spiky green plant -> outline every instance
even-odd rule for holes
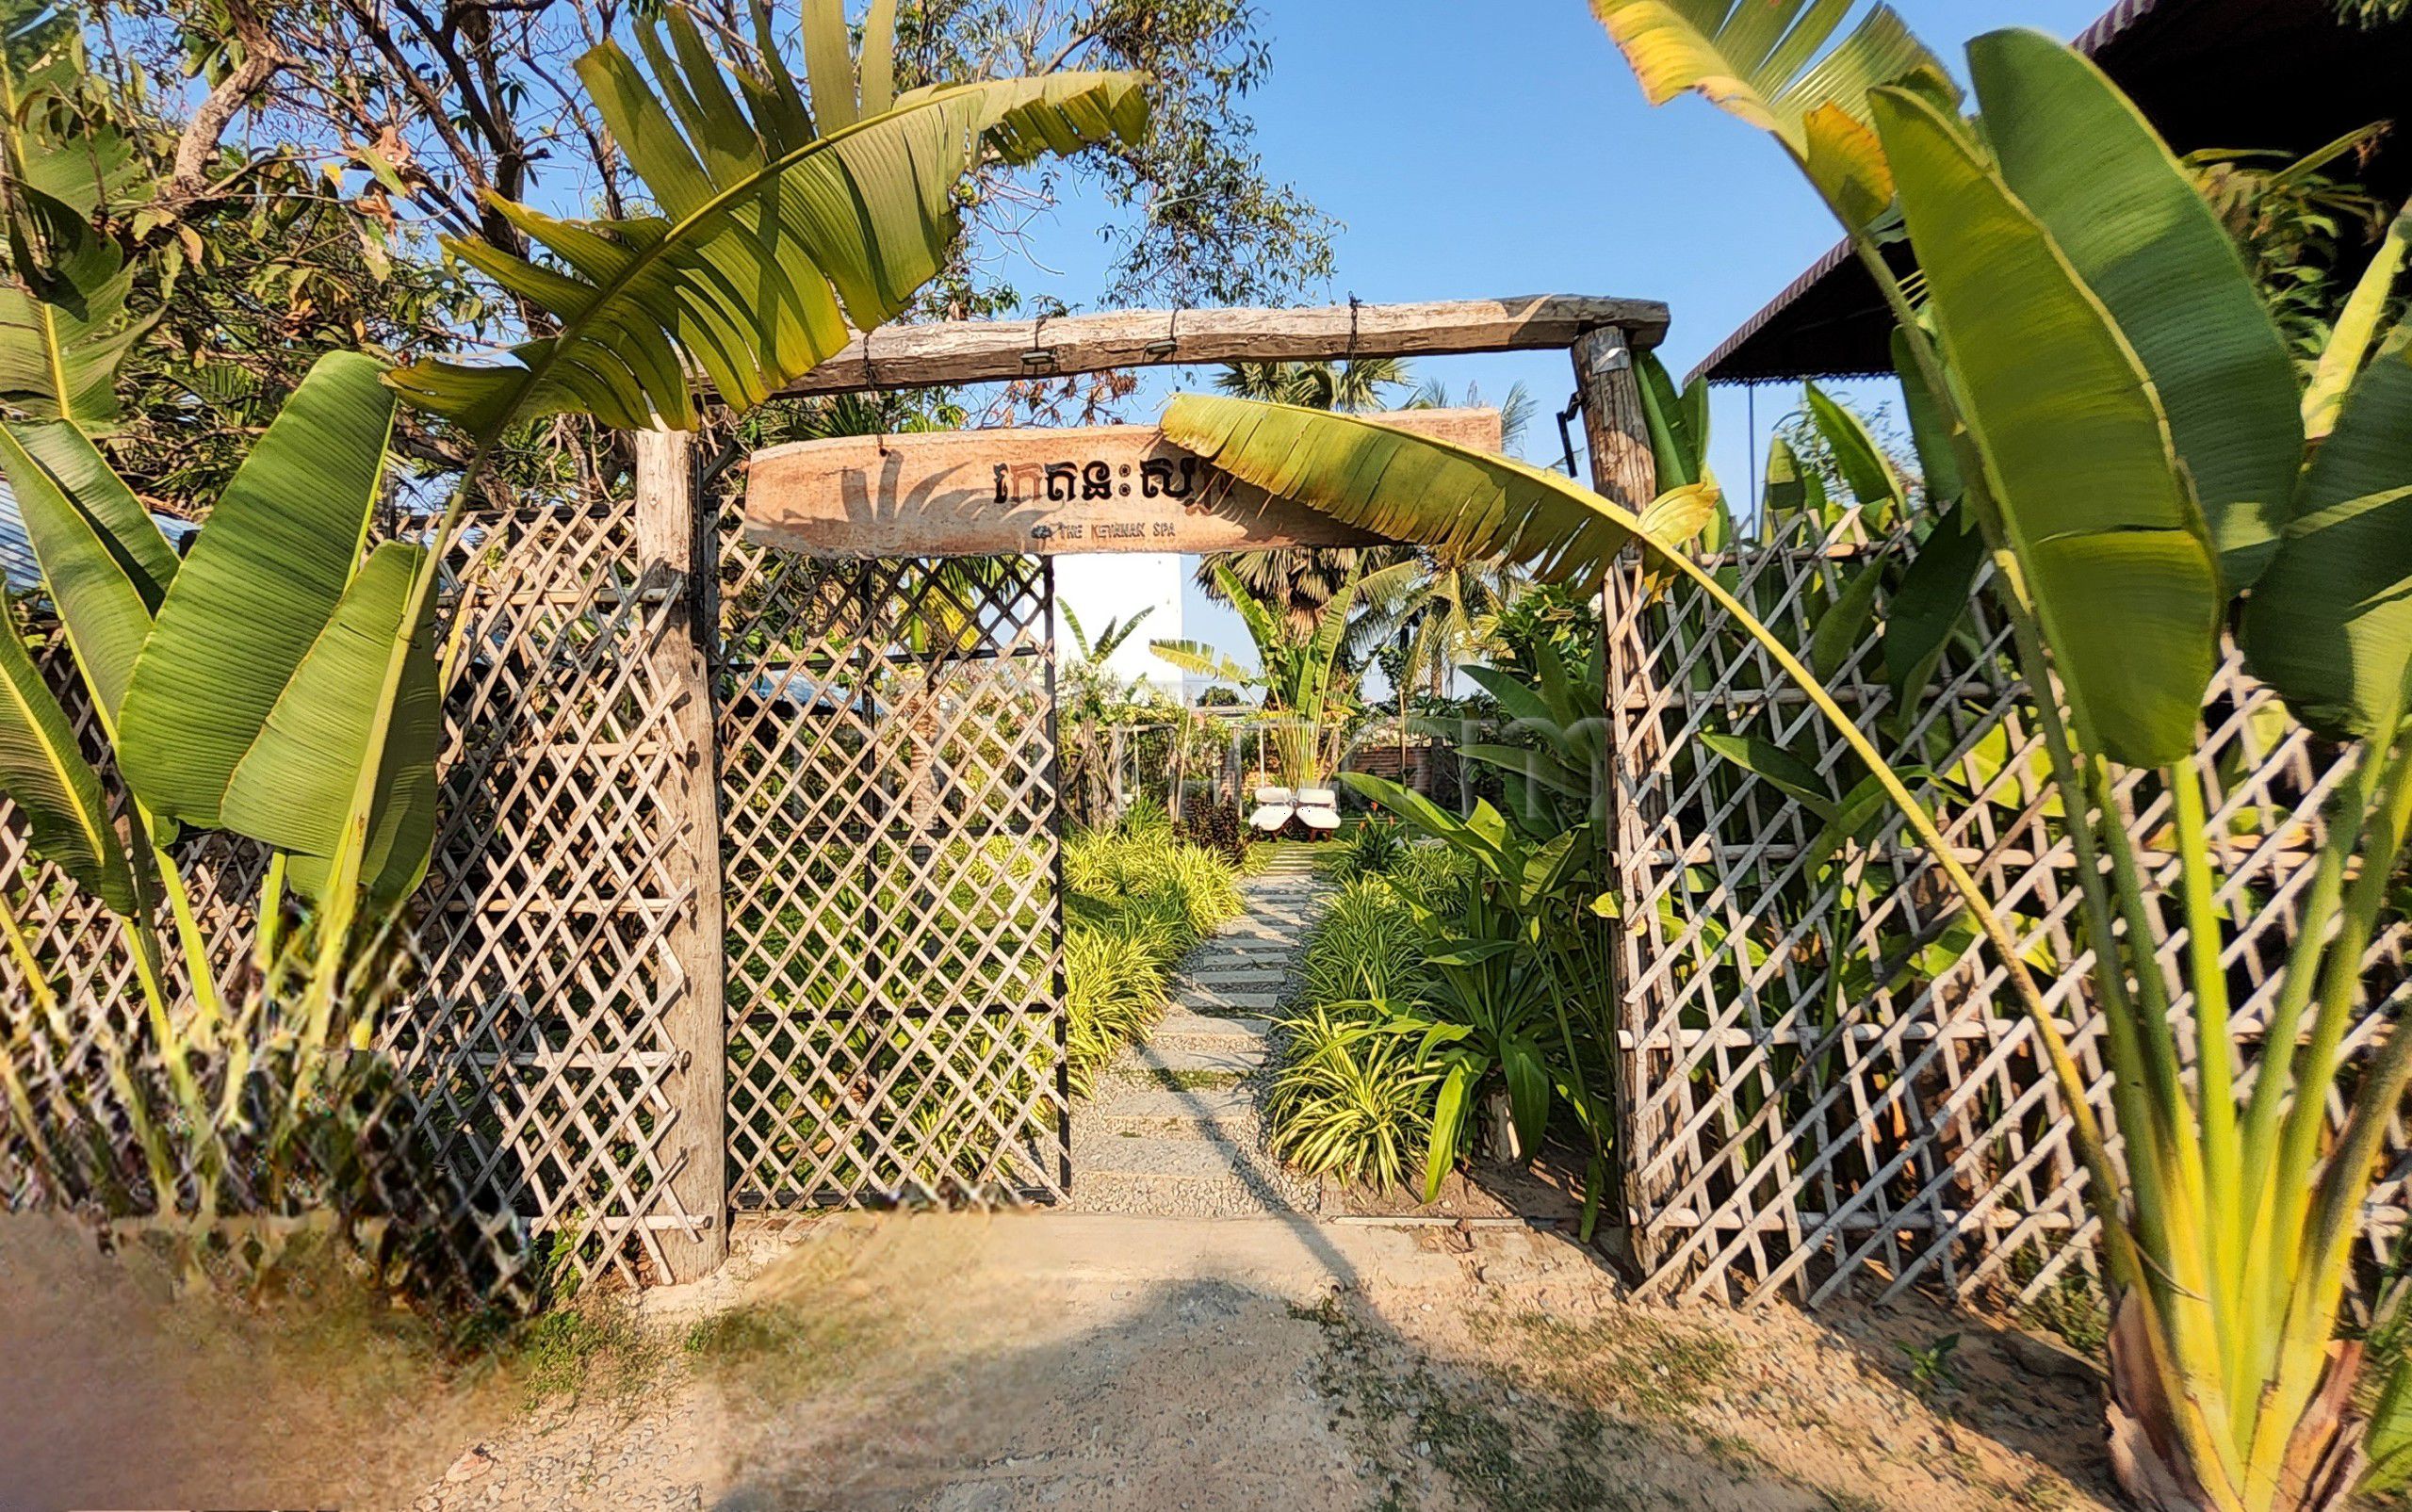
[[[2115,1301],[2111,1423],[2121,1482],[2143,1505],[2246,1511],[2338,1505],[2356,1480],[2363,1429],[2350,1409],[2359,1353],[2335,1338],[2355,1238],[2389,1123],[2412,1080],[2412,1034],[2389,1032],[2352,1086],[2342,1130],[2327,1127],[2347,1029],[2364,1010],[2362,968],[2412,817],[2412,746],[2403,716],[2412,639],[2412,333],[2379,333],[2386,290],[2357,290],[2306,391],[2230,239],[2141,115],[2087,60],[2031,32],[1996,33],[1971,47],[1984,131],[1963,122],[1949,75],[1880,7],[1831,55],[1820,51],[1851,8],[1796,0],[1594,0],[1654,99],[1694,88],[1777,136],[1832,206],[1890,303],[1987,545],[2017,652],[2038,715],[2072,845],[2124,1151],[2116,1160],[2062,1032],[2003,920],[1911,789],[1795,654],[1720,583],[1634,514],[1554,475],[1326,415],[1185,396],[1166,412],[1166,434],[1247,481],[1268,482],[1362,528],[1518,556],[1548,575],[1592,582],[1629,543],[1734,619],[1858,756],[1976,922],[2054,1078],[2085,1171]],[[2349,753],[2249,1095],[2237,1065],[2198,745],[2207,685],[2240,590],[2243,651],[2254,673]],[[2115,796],[2124,771],[2168,797],[2181,881],[2167,898],[2147,883]],[[1923,312],[1889,270],[1880,243],[1897,205],[1923,271]],[[2192,1002],[2190,1068],[2157,942],[2177,928]]]
[[[1416,919],[1414,904],[1385,876],[1364,876],[1348,881],[1335,893],[1317,920],[1300,955],[1301,1000],[1312,1006],[1365,999],[1412,1000],[1428,985],[1426,962],[1431,951],[1429,932]]]
[[[1386,1191],[1404,1185],[1413,1168],[1417,1151],[1428,1142],[1434,1095],[1442,1073],[1420,1058],[1414,1037],[1379,1019],[1336,1008],[1317,1007],[1290,1024],[1282,1065],[1268,1095],[1269,1141],[1275,1154],[1308,1174]]]

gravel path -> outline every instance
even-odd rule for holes
[[[1248,911],[1194,950],[1176,976],[1172,1006],[1144,1042],[1127,1048],[1100,1079],[1095,1097],[1074,1110],[1072,1211],[1180,1217],[1251,1217],[1314,1214],[1321,1209],[1317,1185],[1288,1173],[1266,1148],[1262,1107],[1272,1071],[1276,1018],[1297,950],[1328,890],[1305,854],[1288,850],[1265,872],[1242,882]]]

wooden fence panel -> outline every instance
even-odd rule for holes
[[[1819,819],[1701,740],[1711,731],[1782,744],[1847,792],[1856,761],[1764,654],[1695,590],[1649,582],[1628,563],[1605,598],[1613,820],[1623,916],[1618,949],[1622,1111],[1634,1247],[1656,1294],[1755,1299],[1785,1290],[1815,1303],[1870,1268],[1897,1291],[1919,1282],[2028,1300],[2089,1260],[2081,1174],[2030,1032],[1950,895],[1896,818],[1820,862]],[[1830,674],[1828,690],[1899,765],[1928,768],[1927,796],[1959,854],[2011,919],[2110,1124],[2100,1021],[2090,1007],[2075,915],[2079,901],[2026,692],[2010,672],[2007,626],[1982,597],[1904,727],[1874,638],[1863,635]],[[2241,1057],[2255,1057],[2316,847],[2321,803],[2339,779],[2334,751],[2312,740],[2230,657],[2212,686],[2203,757],[2228,877],[2221,897]],[[1824,534],[1798,518],[1775,539],[1719,563],[1738,597],[1800,648],[1850,577],[1899,543],[1868,544],[1851,520]],[[2120,799],[2147,867],[2164,886],[2174,878],[2168,796],[2145,774],[2129,773]],[[2400,1126],[2367,1228],[2374,1259],[2401,1226],[2405,1146]],[[2401,925],[2376,941],[2368,964],[2373,1002],[2389,1011],[2404,999]],[[2177,961],[2186,938],[2174,916],[2159,950],[2181,1021],[2192,1012]],[[2350,1038],[2363,1049],[2386,1016],[2374,1009]]]
[[[613,1273],[634,1281],[686,1278],[671,1250],[700,1245],[718,1217],[680,1202],[671,1180],[683,1137],[676,1101],[679,1049],[668,1022],[681,998],[674,932],[693,906],[696,879],[682,860],[681,808],[663,798],[680,784],[686,751],[677,727],[685,690],[660,642],[680,615],[677,571],[644,552],[635,500],[522,510],[480,517],[449,565],[461,585],[459,668],[448,693],[443,817],[432,872],[416,904],[425,983],[387,1041],[457,1192],[462,1219],[508,1214],[539,1241],[544,1261],[573,1277]]]
[[[1069,1182],[1051,567],[1040,558],[822,561],[731,543],[725,555],[721,686],[729,1012],[728,1124],[733,1204],[749,1210],[904,1202],[1013,1203],[1060,1198]]]

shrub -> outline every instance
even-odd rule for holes
[[[1407,838],[1396,821],[1381,816],[1368,816],[1349,832],[1339,851],[1326,865],[1326,873],[1332,881],[1345,882],[1362,876],[1385,875],[1408,850]]]
[[[1422,1067],[1412,1036],[1394,1032],[1382,1023],[1321,1007],[1295,1024],[1269,1101],[1273,1152],[1306,1173],[1386,1190],[1404,1183],[1428,1136],[1437,1072]]]
[[[1233,805],[1217,801],[1208,794],[1192,793],[1182,801],[1181,829],[1183,838],[1214,854],[1236,868],[1246,859],[1247,846],[1238,811]]]
[[[1099,1071],[1160,1012],[1167,997],[1169,968],[1202,936],[1243,909],[1233,867],[1216,854],[1177,837],[1164,812],[1135,806],[1122,826],[1076,834],[1063,847],[1063,874],[1067,893],[1066,981],[1071,1085],[1078,1096],[1089,1093]]]
[[[1133,799],[1126,806],[1116,828],[1117,833],[1127,837],[1164,836],[1173,837],[1177,827],[1173,817],[1166,805],[1150,798]]]
[[[1156,937],[1145,931],[1072,927],[1065,939],[1069,1081],[1075,1096],[1088,1096],[1098,1075],[1122,1045],[1137,1035],[1156,1016],[1165,1000],[1166,961]]]
[[[1402,898],[1431,910],[1453,911],[1461,902],[1473,870],[1466,857],[1456,850],[1410,843],[1392,864],[1385,875]]]
[[[1370,876],[1346,884],[1335,896],[1309,939],[1301,959],[1302,1002],[1311,1007],[1377,998],[1405,1000],[1418,997],[1424,985],[1424,964],[1428,951],[1426,932],[1409,903],[1391,881]]]
[[[1180,899],[1191,929],[1198,935],[1208,935],[1243,912],[1246,905],[1239,892],[1235,870],[1219,857],[1194,845],[1180,843],[1167,847],[1156,886],[1165,894]]]

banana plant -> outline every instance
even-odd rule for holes
[[[2030,679],[2056,673],[2068,719],[2047,698],[2038,707],[2076,847],[2127,1154],[2124,1187],[2094,1175],[2115,1301],[2113,1444],[2124,1484],[2148,1504],[2253,1508],[2326,1505],[2350,1490],[2360,1445],[2349,1406],[2357,1352],[2334,1341],[2351,1250],[2386,1121],[2412,1071],[2412,1041],[2392,1036],[2360,1082],[2334,1147],[2321,1154],[2342,1037],[2360,1004],[2359,967],[2404,840],[2403,682],[2412,628],[2399,601],[2409,565],[2395,517],[2412,483],[2412,358],[2404,333],[2380,333],[2404,222],[2371,265],[2306,391],[2233,243],[2143,117],[2086,60],[2032,32],[2003,32],[1970,44],[1982,135],[1927,86],[1860,89],[1834,107],[1865,123],[1856,182],[1887,185],[1921,268],[1926,311],[1882,268],[1861,201],[1819,184],[1895,311],[1915,371],[1912,400],[1944,415],[1969,504],[1986,540]],[[2238,1090],[2196,744],[2219,630],[2238,595],[2247,664],[2314,730],[2352,743],[2352,774],[2334,808],[2251,1095]],[[2147,770],[2176,812],[2184,884],[2175,900],[2149,896],[2123,825],[2087,821],[2088,803],[2107,814],[2120,768]],[[2187,930],[2197,1084],[2186,1086],[2162,971],[2144,949],[2166,902]],[[1719,86],[1710,69],[1687,77],[1627,47],[1654,89]]]
[[[1430,1202],[1468,1142],[1477,1096],[1490,1088],[1494,1071],[1520,1152],[1538,1150],[1555,1103],[1567,1105],[1589,1146],[1580,1231],[1588,1241],[1608,1185],[1612,1120],[1600,1049],[1615,1044],[1612,1018],[1598,1017],[1607,970],[1593,908],[1599,897],[1597,828],[1589,822],[1539,835],[1479,799],[1462,820],[1398,783],[1349,772],[1342,779],[1370,801],[1471,862],[1461,904],[1447,914],[1415,903],[1416,916],[1433,940],[1426,992],[1417,1001],[1380,1003],[1391,1030],[1418,1038],[1419,1064],[1438,1076],[1435,1112],[1426,1153],[1425,1200]],[[1594,1014],[1580,1035],[1575,1021],[1589,1006]]]
[[[388,915],[424,872],[432,831],[438,683],[431,650],[438,573],[504,433],[553,415],[580,414],[623,428],[695,427],[699,383],[737,408],[753,406],[904,307],[944,263],[960,230],[953,191],[971,169],[1138,138],[1148,121],[1143,74],[1080,72],[897,90],[893,0],[874,0],[856,63],[840,0],[806,0],[802,31],[809,96],[782,66],[766,8],[752,9],[759,68],[726,67],[683,8],[633,29],[644,68],[611,41],[581,57],[577,71],[659,212],[624,219],[567,221],[507,202],[495,207],[549,254],[542,264],[460,240],[447,248],[552,323],[491,366],[432,359],[382,375],[368,359],[338,353],[317,365],[217,504],[188,560],[180,560],[94,444],[115,414],[106,389],[139,324],[123,314],[126,271],[89,232],[84,180],[51,182],[13,105],[0,132],[15,289],[1,304],[0,400],[26,418],[0,429],[0,454],[43,569],[46,590],[129,796],[122,833],[95,772],[10,625],[0,664],[0,789],[23,807],[38,851],[124,919],[153,1034],[187,1121],[206,1114],[184,1028],[227,1018],[173,843],[184,828],[222,828],[269,844],[274,854],[254,959],[282,967],[280,895],[288,886],[311,902],[306,1030],[321,1038],[358,964],[353,917]],[[417,543],[367,539],[398,398],[462,428],[473,449],[449,501]],[[180,1013],[152,920],[164,911],[179,944],[196,1013]],[[22,966],[34,957],[12,919],[6,944]],[[178,1175],[153,1160],[162,1195]]]
[[[1350,613],[1363,588],[1365,576],[1352,573],[1324,608],[1313,634],[1302,638],[1290,629],[1279,613],[1252,595],[1226,563],[1212,564],[1217,582],[1247,629],[1257,654],[1259,667],[1254,673],[1210,646],[1194,641],[1161,640],[1149,642],[1155,655],[1182,671],[1238,686],[1263,690],[1266,710],[1287,715],[1274,736],[1286,784],[1294,789],[1317,787],[1338,760],[1336,724],[1346,717],[1351,699],[1343,663]]]
[[[2059,692],[2035,704],[2074,852],[2124,1153],[2115,1160],[2082,1078],[1999,911],[1948,849],[1926,806],[1795,654],[1699,566],[1650,538],[1637,516],[1549,474],[1327,416],[1184,395],[1167,409],[1165,433],[1227,470],[1385,534],[1437,534],[1588,584],[1628,542],[1726,610],[1853,751],[1975,921],[2045,1056],[2088,1178],[2114,1300],[2112,1445],[2123,1486],[2155,1508],[2290,1508],[2339,1505],[2358,1478],[2357,1347],[2336,1339],[2352,1247],[2391,1114],[2412,1081],[2412,1035],[2390,1032],[2357,1078],[2333,1141],[2326,1126],[2346,1030],[2365,1009],[2360,973],[2412,816],[2412,745],[2403,719],[2412,633],[2412,333],[2368,333],[2337,362],[2334,429],[2308,447],[2306,396],[2236,249],[2142,115],[2084,58],[2034,32],[1996,32],[1970,45],[1983,133],[1960,118],[1957,90],[1882,7],[1821,57],[1850,8],[1794,0],[1594,0],[1654,100],[1692,88],[1778,137],[1833,208],[1896,313],[1925,406],[1940,418],[2029,684]],[[2199,754],[2201,707],[2237,595],[2247,665],[2305,722],[2350,749],[2249,1097],[2236,1067]],[[2113,796],[2126,772],[2167,795],[2182,882],[2170,899],[2148,887]],[[2155,940],[2182,926],[2194,1041],[2191,1084]],[[1905,233],[1919,257],[1925,310],[1884,265],[1881,238]]]
[[[251,1115],[245,1067],[272,1059],[294,1079],[265,1147],[273,1165],[332,1050],[367,1033],[367,1018],[341,1012],[357,983],[333,972],[296,983],[283,944],[287,886],[303,899],[310,934],[350,943],[357,916],[384,917],[424,872],[434,825],[435,669],[423,621],[412,635],[412,674],[402,698],[383,703],[363,648],[389,637],[422,548],[398,541],[366,546],[383,491],[386,442],[397,404],[369,358],[334,353],[318,363],[241,465],[188,554],[181,558],[75,419],[81,390],[71,382],[51,395],[57,418],[0,423],[0,456],[93,721],[125,788],[122,827],[57,695],[38,673],[12,618],[0,633],[0,787],[26,814],[31,848],[121,919],[155,1051],[190,1145],[175,1155],[139,1097],[125,1097],[158,1211],[215,1211]],[[227,1000],[219,979],[230,953],[204,933],[178,836],[187,828],[234,828],[272,847],[252,957],[256,988]],[[0,910],[0,931],[40,999],[50,999],[49,977],[14,919]],[[331,893],[324,884],[339,869],[367,878],[367,897]],[[368,954],[345,950],[319,958],[366,967]],[[181,1011],[178,983],[197,1012]],[[172,968],[161,935],[176,942]]]

